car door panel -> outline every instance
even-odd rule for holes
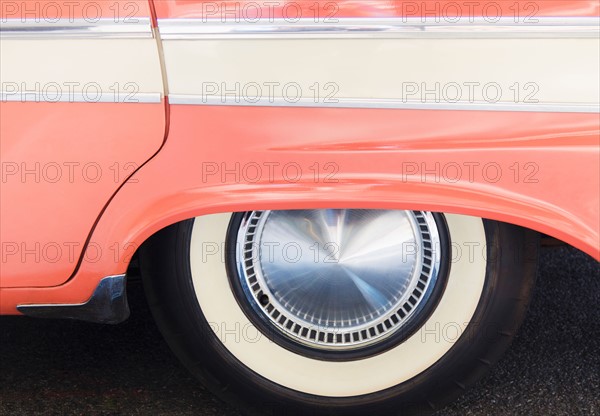
[[[1,118],[2,192],[1,205],[2,287],[53,286],[66,282],[75,270],[94,224],[111,197],[128,178],[161,147],[164,139],[166,121],[162,78],[158,47],[152,31],[149,5],[146,1],[122,2],[85,2],[58,10],[49,2],[2,2],[2,33],[0,52],[0,74],[2,82]],[[103,251],[99,256],[110,255]]]

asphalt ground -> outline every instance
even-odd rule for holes
[[[191,377],[172,355],[156,328],[146,304],[140,282],[133,282],[128,289],[133,316],[125,323],[117,326],[106,326],[70,321],[37,320],[19,317],[0,317],[0,415],[163,415],[236,416],[241,414],[218,400]],[[600,267],[596,261],[571,248],[543,248],[537,285],[531,307],[522,329],[508,352],[484,379],[453,404],[439,412],[436,416],[503,415],[531,416],[538,415],[600,415]]]

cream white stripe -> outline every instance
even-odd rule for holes
[[[91,39],[57,38],[49,37],[45,39],[0,39],[0,91],[14,97],[16,101],[68,101],[72,99],[85,102],[95,101],[97,93],[102,95],[98,101],[115,102],[115,93],[120,93],[127,97],[143,99],[141,94],[157,94],[164,93],[160,62],[155,40],[151,38],[109,39]],[[73,94],[79,93],[88,97],[74,98]]]
[[[312,106],[336,105],[335,99],[342,100],[337,105],[355,107],[424,108],[457,107],[492,109],[500,107],[510,110],[546,109],[540,105],[550,105],[549,110],[593,111],[598,105],[600,39],[364,39],[351,41],[333,39],[324,41],[302,40],[173,40],[164,42],[167,73],[169,78],[170,96],[191,95],[197,99],[213,97],[217,103],[225,97],[231,105],[237,100],[250,104],[261,99],[263,104],[270,105],[269,99],[282,98],[281,106],[301,97],[308,100],[300,104]]]
[[[41,39],[70,38],[152,38],[153,35],[150,18],[133,18],[117,21],[107,18],[95,21],[86,19],[60,19],[55,22],[44,21],[13,19],[6,19],[0,20],[0,37],[4,39]]]
[[[345,98],[332,100],[331,102],[316,102],[312,99],[303,98],[296,101],[287,100],[283,98],[262,98],[256,101],[251,101],[226,97],[225,101],[220,97],[205,97],[198,95],[190,95],[177,94],[168,96],[170,104],[185,105],[226,106],[290,107],[346,108],[363,108],[425,110],[460,110],[483,111],[548,112],[595,113],[600,111],[600,105],[567,104],[563,103],[521,103],[499,102],[495,103],[487,102],[425,102],[412,100],[372,99],[353,99]]]
[[[517,22],[512,18],[501,18],[495,22],[479,17],[470,19],[462,18],[455,22],[444,19],[437,21],[431,19],[411,18],[340,18],[325,22],[317,22],[307,17],[294,22],[284,19],[261,19],[255,22],[246,20],[236,21],[231,19],[223,21],[219,19],[158,19],[159,27],[162,39],[254,39],[271,38],[275,39],[288,38],[296,39],[317,38],[333,39],[340,38],[516,38],[592,38],[600,37],[600,19],[595,17],[545,17],[533,18],[526,22]]]

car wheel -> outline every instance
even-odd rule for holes
[[[480,378],[507,348],[524,315],[535,276],[538,242],[535,232],[512,225],[465,216],[414,211],[332,209],[328,210],[266,211],[210,215],[172,225],[150,238],[141,249],[140,258],[147,296],[152,312],[167,342],[189,370],[217,395],[259,414],[346,415],[423,414],[435,410]]]

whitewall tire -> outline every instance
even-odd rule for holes
[[[274,319],[272,331],[265,314],[265,326],[258,325],[252,308],[245,305],[246,299],[232,288],[238,278],[232,278],[236,262],[242,262],[228,239],[241,235],[234,215],[225,213],[205,216],[173,225],[153,236],[142,248],[140,257],[146,290],[154,315],[167,341],[188,368],[218,395],[257,412],[300,414],[409,414],[432,410],[459,393],[483,374],[509,344],[524,314],[534,278],[537,252],[537,237],[535,233],[518,227],[461,215],[435,214],[438,223],[442,222],[448,241],[446,249],[435,248],[445,257],[437,261],[448,265],[441,268],[436,298],[426,299],[431,305],[411,321],[416,327],[392,343],[394,334],[389,335],[386,347],[361,356],[354,353],[358,348],[350,344],[347,359],[335,359],[343,356],[342,343],[325,347],[288,336],[278,329]],[[371,213],[370,223],[392,218],[386,211]],[[299,213],[304,223],[310,223],[313,213]],[[283,227],[287,230],[296,219],[284,217]],[[272,301],[282,291],[273,281]],[[349,234],[354,237],[362,232],[356,224]],[[371,278],[371,282],[394,274],[382,273]],[[417,259],[410,270],[424,266]],[[369,298],[358,284],[363,295],[355,303]],[[387,259],[381,255],[376,262],[383,264]],[[296,270],[310,269],[313,265],[305,265]],[[311,232],[318,235],[318,229],[311,225]],[[318,285],[326,280],[319,274]],[[432,215],[425,213],[429,221],[433,224]],[[298,349],[288,347],[298,341]],[[359,211],[357,219],[366,217]],[[277,230],[272,236],[283,235]]]

